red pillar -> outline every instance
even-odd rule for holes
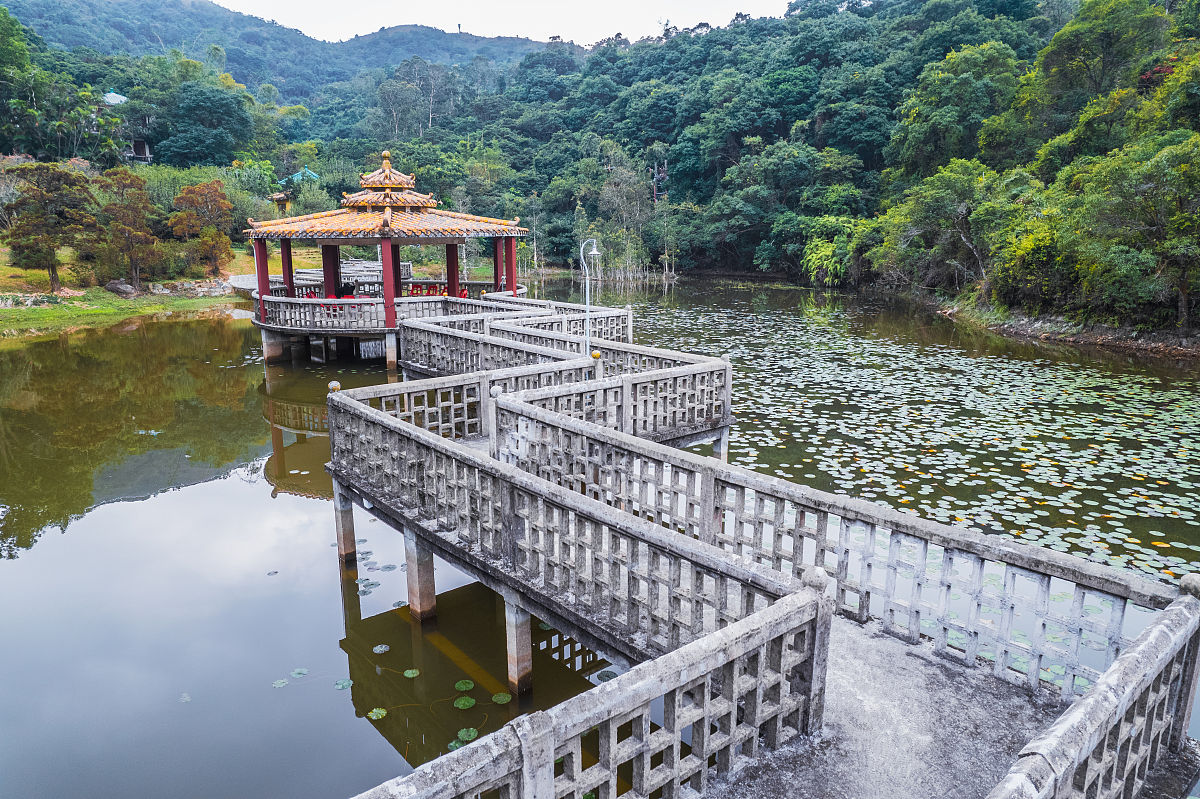
[[[326,297],[334,296],[340,279],[340,264],[339,247],[335,245],[321,245],[322,257],[323,279],[324,293]]]
[[[459,297],[459,253],[457,244],[446,244],[446,259],[447,291],[448,297]]]
[[[295,297],[294,274],[293,269],[291,245],[290,239],[280,239],[280,250],[282,265],[283,279],[288,297]]]
[[[499,291],[500,287],[503,257],[503,244],[501,238],[497,237],[494,240],[493,290]]]
[[[385,327],[393,330],[396,326],[396,253],[390,238],[382,238],[381,244],[384,315]]]
[[[391,244],[392,256],[392,268],[395,291],[397,297],[403,296],[402,286],[403,286],[401,265],[400,262],[400,245],[396,243]]]
[[[258,291],[260,300],[259,317],[260,321],[265,321],[266,317],[265,308],[265,297],[270,295],[270,288],[268,270],[267,244],[265,239],[255,238],[253,243]]]
[[[505,271],[507,288],[515,296],[517,292],[516,269],[516,241],[515,237],[507,237],[504,239],[505,247]]]

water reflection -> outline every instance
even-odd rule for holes
[[[249,323],[213,315],[189,321],[130,320],[114,328],[67,333],[58,338],[0,349],[0,555],[11,559],[32,546],[48,528],[63,530],[94,506],[125,499],[144,498],[177,487],[210,480],[259,455],[265,442],[256,387],[262,375],[251,348],[258,335]]]

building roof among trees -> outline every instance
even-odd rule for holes
[[[415,176],[395,170],[391,165],[389,152],[384,151],[382,168],[361,176],[362,190],[345,196],[339,209],[301,216],[263,221],[248,220],[250,227],[246,232],[250,238],[269,239],[358,239],[437,240],[482,237],[526,236],[528,230],[518,226],[519,219],[505,220],[472,215],[436,208],[438,202],[429,195],[415,192]]]

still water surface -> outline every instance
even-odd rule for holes
[[[540,623],[531,700],[505,702],[502,605],[496,596],[439,562],[439,624],[423,630],[408,617],[400,536],[358,513],[359,570],[341,574],[333,543],[322,399],[329,379],[350,387],[387,380],[379,366],[354,362],[263,368],[258,334],[246,319],[212,315],[184,320],[145,320],[0,348],[0,735],[0,796],[332,797],[356,793],[445,752],[463,735],[487,734],[521,711],[556,703],[613,674],[601,655],[580,650],[570,664],[548,654],[565,643],[558,632]],[[1168,579],[1198,567],[1200,395],[1197,372],[1188,366],[1018,343],[970,331],[912,308],[817,297],[794,289],[722,282],[683,284],[664,292],[602,292],[598,301],[636,306],[640,340],[672,348],[730,355],[735,367],[735,427],[730,459],[760,471],[1104,560]],[[542,287],[557,299],[578,294],[568,283]]]

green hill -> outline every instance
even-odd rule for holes
[[[213,43],[225,49],[226,66],[236,79],[251,86],[269,81],[290,98],[307,97],[316,86],[350,78],[365,68],[395,65],[415,56],[437,63],[461,64],[482,55],[498,63],[517,61],[528,53],[543,48],[545,43],[517,37],[490,38],[414,25],[395,26],[342,42],[324,42],[270,21],[233,11],[206,0],[7,0],[7,10],[50,45],[67,49],[88,47],[105,54],[126,53],[132,55],[161,54],[175,48],[192,58],[204,60]]]

